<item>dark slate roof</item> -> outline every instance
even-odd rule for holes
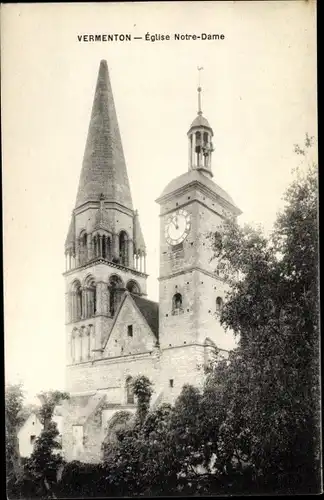
[[[107,201],[114,201],[133,211],[132,200],[120,133],[108,69],[107,62],[103,59],[100,64],[90,122],[76,202],[76,208],[88,201],[97,201],[102,192]]]
[[[200,127],[202,126],[210,129],[211,131],[212,129],[208,121],[202,114],[198,114],[197,116],[192,123],[189,130],[190,130],[195,127]]]
[[[157,340],[158,340],[159,316],[159,304],[156,302],[147,299],[141,296],[135,294],[131,294],[132,298],[146,320]]]
[[[179,176],[174,179],[166,186],[161,195],[157,201],[161,198],[174,192],[189,184],[197,182],[202,185],[206,187],[230,204],[232,205],[237,213],[241,213],[240,209],[236,206],[233,200],[227,192],[225,191],[212,180],[197,169],[193,169]]]

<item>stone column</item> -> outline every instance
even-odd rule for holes
[[[71,321],[71,294],[72,293],[69,292],[65,293],[65,321],[66,323],[70,323]]]
[[[86,330],[87,349],[87,358],[90,359],[91,355],[90,347],[91,349],[90,342],[90,327],[87,327]]]
[[[133,264],[133,254],[134,248],[133,241],[134,240],[130,239],[128,241],[128,265],[129,267],[133,267],[132,262]]]
[[[82,288],[82,293],[81,297],[82,305],[82,310],[81,319],[84,319],[86,316],[86,289],[84,288]]]
[[[94,353],[91,351],[96,348],[95,343],[95,332],[94,325],[90,325],[89,327],[90,343],[90,358],[92,358],[94,357]]]
[[[146,253],[144,253],[144,272],[146,275]]]
[[[79,266],[81,262],[80,259],[80,242],[79,237],[76,241],[76,265]]]
[[[73,322],[75,321],[76,313],[76,295],[75,291],[72,291],[70,295],[71,295],[71,321]]]
[[[189,135],[188,140],[188,170],[191,170],[192,166],[192,158],[191,143],[191,139],[192,135]]]

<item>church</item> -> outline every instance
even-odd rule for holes
[[[188,131],[188,164],[182,175],[170,180],[156,201],[160,206],[159,301],[154,303],[147,295],[146,245],[137,210],[134,209],[107,63],[104,59],[100,64],[75,206],[71,218],[65,244],[66,269],[64,273],[66,312],[65,330],[66,342],[66,389],[72,397],[56,409],[55,413],[63,422],[62,446],[65,459],[92,462],[100,461],[102,444],[107,432],[107,427],[115,413],[121,410],[135,412],[136,403],[132,389],[132,380],[139,375],[146,375],[153,384],[152,408],[166,402],[173,403],[186,383],[202,387],[214,345],[224,357],[234,345],[234,339],[220,326],[219,315],[226,291],[226,284],[220,274],[215,273],[215,261],[211,262],[212,250],[206,234],[217,231],[226,213],[237,217],[241,212],[229,195],[213,181],[212,163],[213,143],[213,129],[201,111],[201,88],[198,86],[198,112]]]

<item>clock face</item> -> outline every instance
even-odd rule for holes
[[[165,236],[166,240],[169,245],[175,245],[179,244],[184,241],[189,233],[191,225],[191,221],[190,214],[186,210],[181,209],[168,216],[165,226]]]

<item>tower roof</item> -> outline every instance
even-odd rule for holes
[[[156,201],[159,202],[166,197],[172,195],[180,190],[185,188],[189,186],[199,185],[204,187],[208,189],[212,192],[218,197],[222,199],[231,206],[233,212],[237,215],[242,213],[240,209],[236,205],[233,200],[228,193],[219,186],[205,175],[196,169],[193,169],[177,177],[170,182],[165,188],[160,196]]]
[[[204,127],[209,128],[212,132],[212,129],[208,121],[202,114],[198,114],[192,123],[189,130],[190,130],[195,127]]]
[[[76,202],[76,208],[88,201],[98,201],[102,192],[106,200],[116,202],[132,210],[133,206],[126,166],[118,123],[107,64],[103,59],[100,64],[88,133],[78,190]]]

